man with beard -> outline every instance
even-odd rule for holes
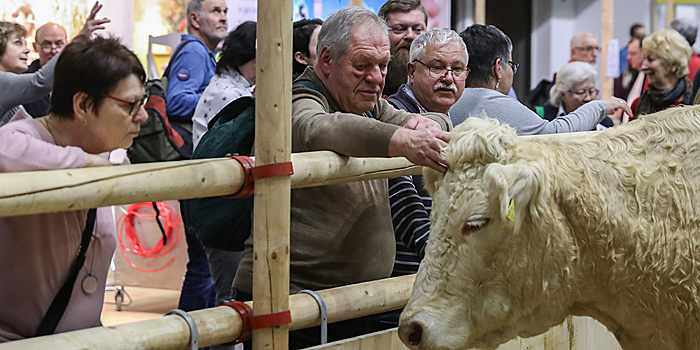
[[[396,94],[389,96],[386,100],[397,108],[416,113],[437,112],[447,114],[450,108],[461,96],[465,87],[465,82],[469,72],[467,68],[469,58],[466,45],[457,32],[449,29],[434,28],[417,37],[410,46],[410,61],[407,66],[408,83],[401,85]],[[392,276],[397,276],[416,273],[423,256],[430,229],[430,211],[432,200],[424,188],[421,174],[389,179],[389,190],[392,219],[396,241],[396,255]],[[399,311],[393,321],[398,321]]]
[[[227,36],[227,7],[224,0],[189,0],[187,8],[188,17],[187,34],[182,34],[182,40],[170,62],[169,82],[166,100],[166,110],[172,126],[180,134],[185,142],[192,143],[192,116],[199,100],[215,73],[216,62],[215,51],[217,44]],[[194,233],[186,232],[189,260],[178,307],[186,312],[215,306],[215,297],[214,282],[211,275],[206,254],[202,245]]]
[[[388,0],[380,9],[378,15],[385,20],[389,28],[390,49],[391,57],[388,67],[383,94],[387,96],[395,94],[398,90],[399,86],[407,82],[407,65],[409,61],[409,51],[411,44],[416,37],[426,30],[428,19],[428,12],[422,4],[420,0]]]

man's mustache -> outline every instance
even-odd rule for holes
[[[456,95],[457,91],[457,88],[455,84],[453,83],[447,83],[439,82],[434,85],[433,90],[434,91],[447,89],[448,90],[452,90]]]

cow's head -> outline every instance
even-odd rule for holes
[[[572,242],[565,238],[566,226],[558,213],[546,199],[548,191],[544,172],[538,164],[522,160],[517,153],[525,151],[519,146],[514,130],[491,119],[470,118],[453,131],[453,139],[442,154],[451,167],[445,175],[434,171],[425,171],[425,184],[433,199],[430,238],[425,257],[417,275],[412,296],[401,316],[399,336],[411,349],[463,349],[475,347],[490,349],[517,336],[530,336],[541,333],[564,320],[567,314],[564,302],[571,276],[570,266],[575,248]]]

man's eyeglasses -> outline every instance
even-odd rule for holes
[[[108,98],[109,98],[118,102],[126,104],[129,106],[129,110],[128,115],[133,116],[138,113],[138,112],[143,105],[144,105],[148,98],[148,95],[143,95],[139,100],[132,102],[127,101],[113,96],[107,95],[106,94],[101,96]]]
[[[55,49],[60,50],[65,46],[65,43],[61,41],[58,41],[53,43],[47,42],[40,44],[41,50],[45,52],[49,52],[55,48]]]
[[[566,92],[574,94],[580,97],[584,97],[588,95],[591,96],[595,97],[598,95],[599,91],[599,90],[595,88],[591,88],[593,89],[574,91],[569,90]]]
[[[518,70],[520,64],[519,63],[515,63],[512,61],[508,61],[508,63],[511,67],[513,71],[513,74],[516,74]]]
[[[449,68],[438,66],[430,66],[424,63],[419,60],[415,60],[412,62],[417,62],[428,68],[430,76],[436,79],[444,79],[450,71],[454,80],[459,81],[466,80],[467,76],[468,76],[469,68],[463,68],[459,67],[455,68]]]
[[[601,47],[599,46],[587,46],[585,47],[574,47],[574,49],[575,49],[588,52],[589,53],[594,51],[599,52],[601,51]]]
[[[425,26],[420,25],[415,25],[411,27],[403,25],[399,25],[397,26],[391,27],[390,29],[394,34],[399,35],[403,34],[404,33],[410,28],[413,30],[411,31],[417,35],[419,35],[426,30]]]

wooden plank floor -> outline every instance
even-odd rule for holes
[[[104,301],[101,319],[104,326],[110,326],[155,318],[160,317],[170,310],[177,308],[180,292],[180,290],[151,288],[130,286],[124,286],[124,291],[129,294],[124,296],[124,300],[121,311],[117,311],[117,306],[115,301],[116,291],[108,290],[105,293]],[[109,285],[114,285],[114,272],[110,269],[107,280]]]

